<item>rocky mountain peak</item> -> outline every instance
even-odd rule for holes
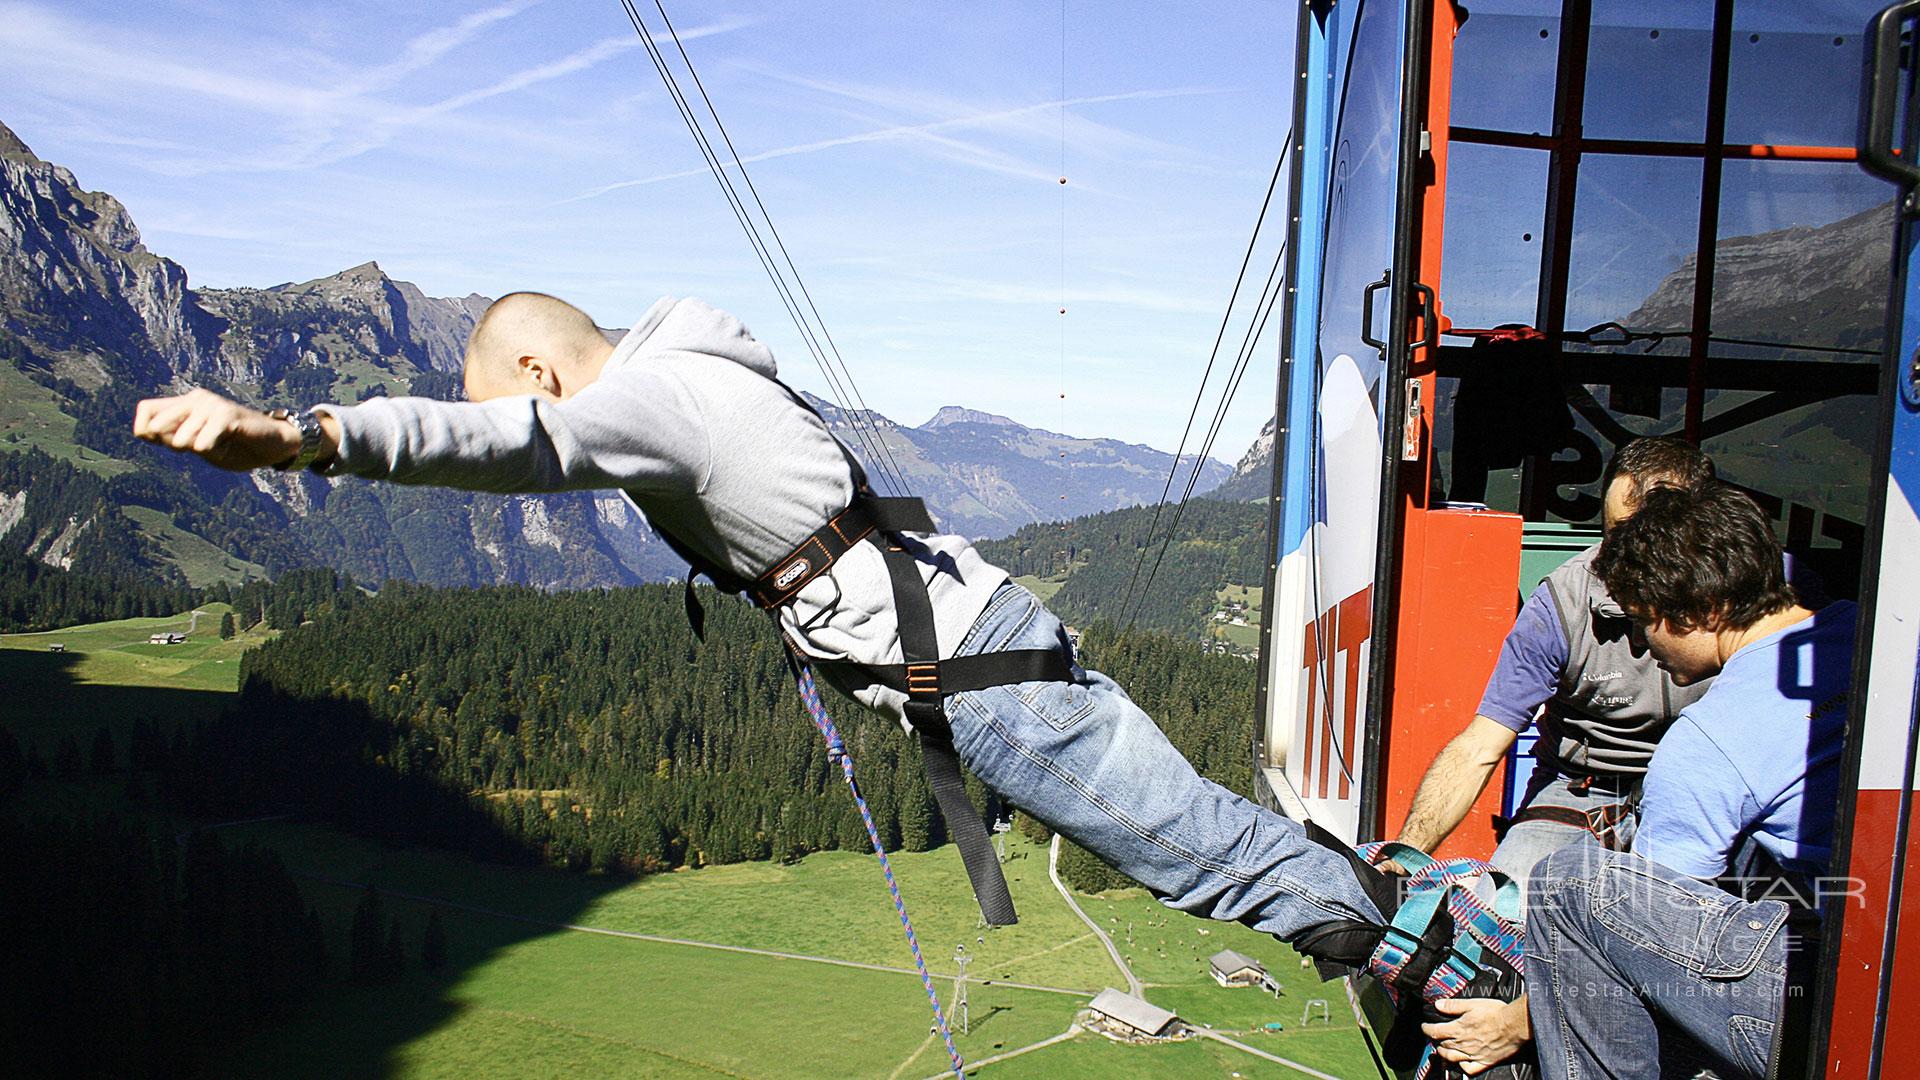
[[[1276,420],[1269,418],[1252,444],[1234,468],[1232,476],[1237,478],[1254,474],[1270,468],[1273,460],[1276,431]]]
[[[144,388],[165,385],[181,372],[197,368],[217,350],[222,323],[197,305],[182,267],[148,252],[126,208],[109,194],[84,190],[69,170],[38,158],[12,130],[0,126],[0,327],[19,339],[31,340],[35,364],[89,388],[126,379]]]
[[[38,164],[40,160],[24,142],[10,129],[4,123],[0,123],[0,157],[13,158],[27,158]]]
[[[1763,233],[1721,238],[1715,250],[1712,325],[1714,335],[1822,347],[1878,349],[1882,338],[1881,311],[1888,288],[1889,237],[1895,220],[1891,201],[1819,227],[1796,225]],[[1633,329],[1682,330],[1691,324],[1696,257],[1689,253],[1638,308],[1620,320]]]
[[[968,423],[1015,427],[1023,426],[1008,417],[955,405],[949,405],[938,410],[934,416],[922,425],[919,429],[930,431],[957,424]]]

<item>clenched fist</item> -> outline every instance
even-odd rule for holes
[[[276,419],[202,388],[180,395],[139,401],[132,424],[134,436],[171,449],[196,453],[211,464],[237,472],[286,463],[300,451],[300,437],[293,422]],[[337,446],[337,429],[329,417],[323,420],[323,458]]]

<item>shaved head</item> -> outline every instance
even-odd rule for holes
[[[469,338],[465,356],[465,380],[468,399],[477,401],[514,394],[542,393],[562,398],[596,378],[612,346],[590,317],[575,306],[550,295],[534,292],[515,292],[502,297],[488,307]]]

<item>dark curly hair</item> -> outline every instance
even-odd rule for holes
[[[1698,487],[1654,487],[1643,494],[1638,512],[1609,532],[1592,566],[1614,599],[1633,615],[1661,619],[1683,629],[1722,628],[1742,629],[1799,601],[1785,577],[1782,550],[1767,519],[1750,498],[1729,486],[1713,483]]]
[[[1715,469],[1711,459],[1694,444],[1673,436],[1652,436],[1635,439],[1622,445],[1611,458],[1603,475],[1601,490],[1607,492],[1616,476],[1624,475],[1630,478],[1630,499],[1633,505],[1638,505],[1651,481],[1663,480],[1677,486],[1697,487],[1715,480]]]

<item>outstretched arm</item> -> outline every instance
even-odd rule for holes
[[[377,398],[356,406],[319,405],[328,471],[399,482],[495,492],[543,492],[604,488],[692,494],[705,482],[710,456],[707,429],[697,404],[673,374],[651,370],[610,372],[564,401],[523,395],[473,403],[453,403],[421,398]],[[225,469],[244,470],[284,463],[299,449],[293,426],[202,389],[184,395],[142,401],[135,412],[134,434],[151,442],[196,454]]]
[[[293,459],[301,448],[300,433],[291,421],[277,419],[201,388],[181,395],[143,400],[137,404],[132,433],[140,438],[171,449],[196,453],[217,467],[240,471],[279,465]],[[321,417],[322,443],[320,461],[336,455],[340,436],[339,424],[332,416]]]

